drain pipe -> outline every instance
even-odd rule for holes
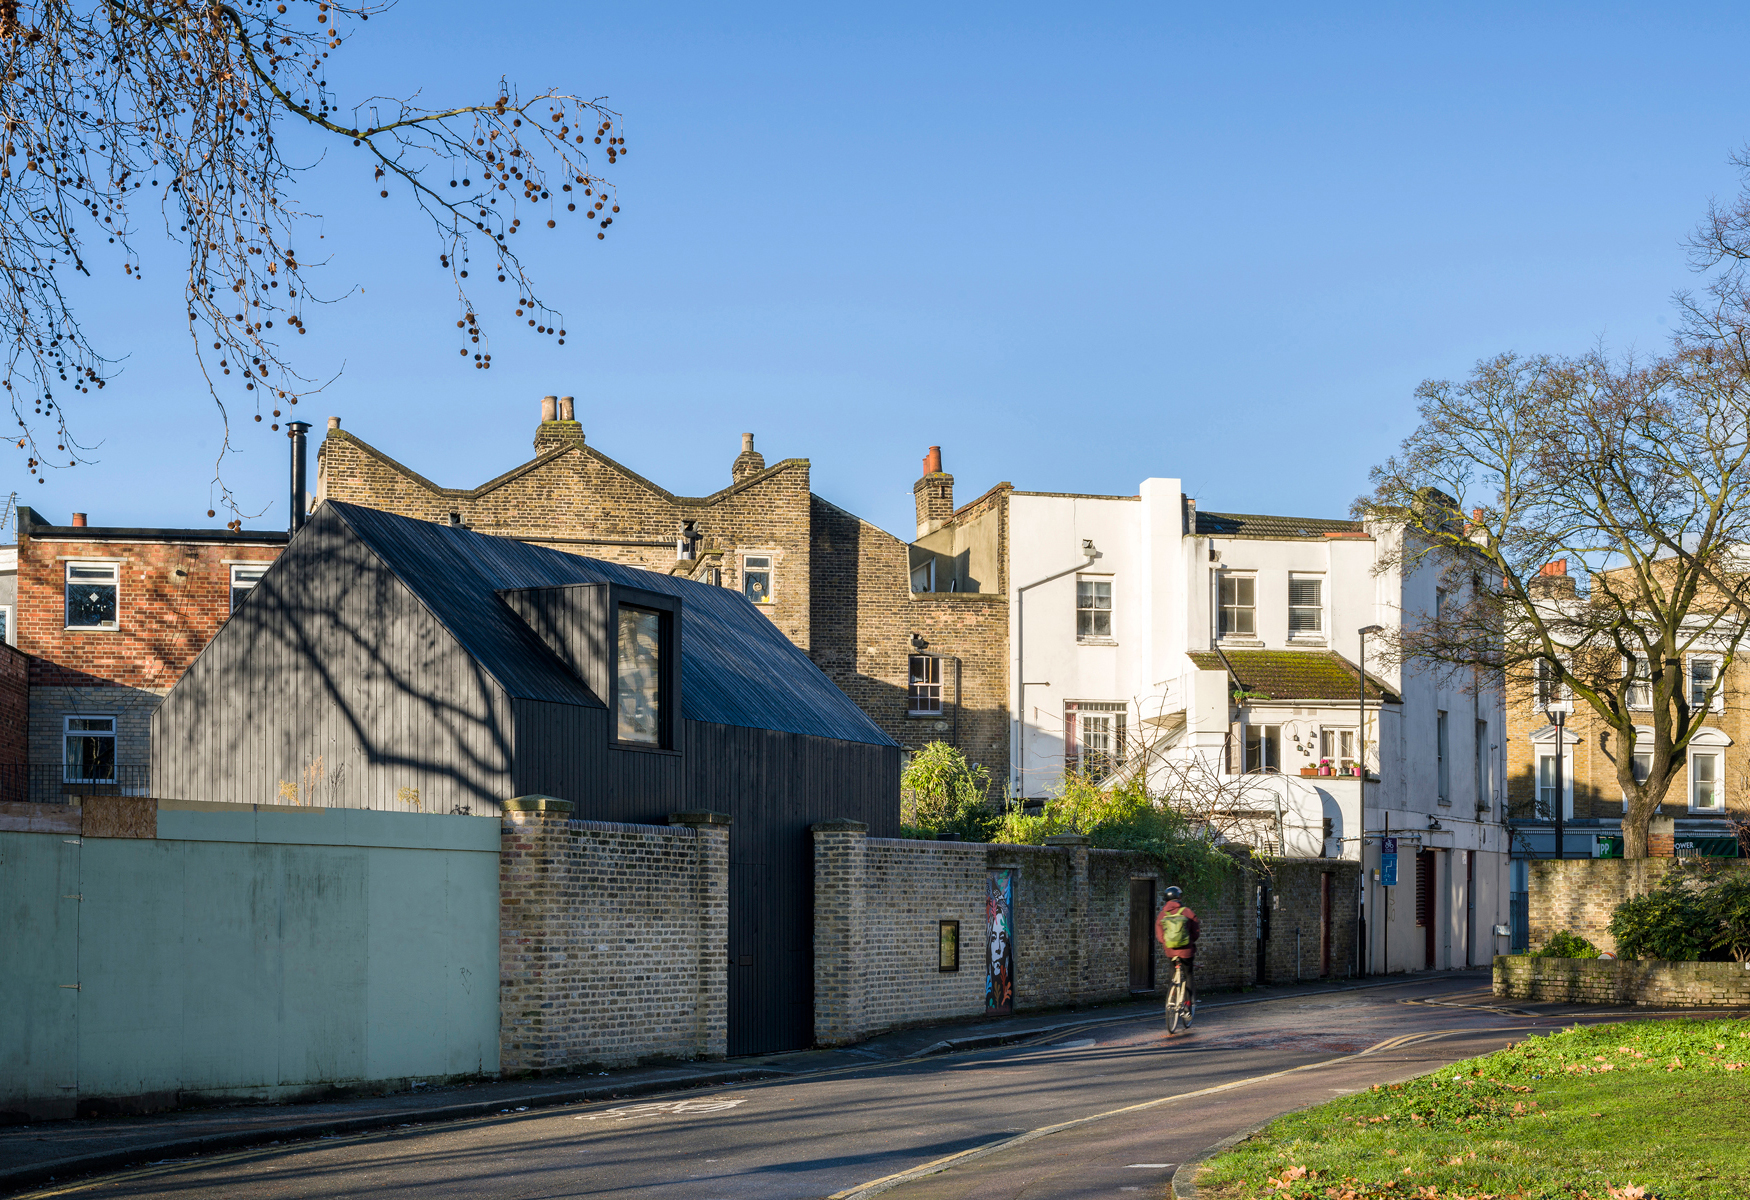
[[[1082,553],[1086,556],[1083,562],[1016,588],[1016,627],[1015,631],[1017,699],[1015,755],[1011,768],[1013,781],[1012,794],[1024,804],[1025,796],[1021,795],[1024,777],[1025,729],[1026,713],[1025,690],[1028,686],[1049,686],[1049,681],[1026,681],[1024,670],[1024,600],[1026,591],[1088,567],[1100,557],[1091,539],[1082,539],[1081,544]]]

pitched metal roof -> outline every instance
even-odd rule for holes
[[[319,508],[311,523],[331,514],[355,532],[513,697],[596,706],[603,704],[496,594],[499,590],[585,583],[615,583],[679,597],[683,605],[681,660],[683,717],[692,720],[882,745],[896,744],[738,591],[512,540],[330,500]]]
[[[1249,514],[1218,513],[1199,510],[1196,514],[1196,533],[1200,535],[1265,538],[1321,538],[1328,532],[1365,532],[1360,521]]]
[[[1327,651],[1230,650],[1223,655],[1212,652],[1191,652],[1187,655],[1203,670],[1227,670],[1229,665],[1243,690],[1273,701],[1306,700],[1355,700],[1359,691],[1357,667],[1339,654]],[[1400,702],[1400,697],[1368,674],[1366,696],[1370,701]]]

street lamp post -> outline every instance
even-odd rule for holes
[[[1545,706],[1546,716],[1555,729],[1556,748],[1554,774],[1554,796],[1553,800],[1555,839],[1555,858],[1565,858],[1565,720],[1571,708],[1570,704],[1557,700],[1550,700]]]
[[[1366,640],[1369,635],[1385,632],[1383,626],[1373,624],[1359,629],[1358,670],[1358,718],[1356,763],[1358,791],[1358,814],[1363,852],[1363,887],[1367,888],[1364,850],[1366,843],[1366,815],[1365,796],[1366,774],[1365,758],[1366,736],[1366,693],[1365,652]],[[1364,923],[1359,931],[1360,939],[1366,939],[1371,959],[1371,941]]]

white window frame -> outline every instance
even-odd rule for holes
[[[1631,710],[1646,711],[1652,709],[1652,687],[1650,677],[1650,665],[1643,656],[1629,656],[1624,659],[1622,670],[1628,685],[1626,692],[1627,705]]]
[[[1534,807],[1539,819],[1553,819],[1543,815],[1540,805],[1543,799],[1543,762],[1554,761],[1556,728],[1552,726],[1544,726],[1530,736],[1533,749],[1533,790]],[[1562,804],[1564,820],[1572,819],[1575,787],[1575,759],[1576,735],[1567,732],[1563,739],[1564,772]]]
[[[242,602],[239,598],[239,591],[243,592],[243,600],[255,588],[266,571],[271,566],[271,562],[237,563],[230,565],[230,611],[235,612]],[[252,573],[254,577],[250,579],[240,587],[239,572],[247,576]]]
[[[775,603],[775,556],[769,553],[762,554],[742,554],[741,559],[741,592],[750,602],[762,607]],[[756,599],[748,594],[749,574],[764,574],[766,585],[764,599]]]
[[[1560,682],[1555,678],[1546,676],[1546,671],[1554,675],[1555,669],[1546,659],[1540,658],[1535,661],[1533,687],[1534,703],[1540,712],[1551,702],[1565,703],[1572,700],[1571,690],[1565,682]],[[1562,665],[1564,670],[1571,669],[1565,660]]]
[[[1483,719],[1473,719],[1473,764],[1475,775],[1476,806],[1479,812],[1492,811],[1494,797],[1493,786],[1492,751],[1490,739],[1490,723]]]
[[[17,633],[14,606],[9,604],[0,605],[0,621],[4,622],[3,636],[0,636],[0,641],[13,646],[17,646]]]
[[[1327,760],[1331,763],[1334,775],[1340,775],[1345,766],[1353,767],[1356,761],[1357,740],[1355,727],[1333,726],[1320,727],[1318,760],[1321,764]],[[1342,751],[1346,740],[1348,749],[1347,755]]]
[[[64,628],[69,631],[84,632],[118,632],[120,625],[120,562],[116,560],[70,559],[65,562],[63,572]],[[76,569],[101,569],[111,571],[110,585],[115,588],[115,618],[107,623],[75,625],[71,623],[71,604],[72,572]]]
[[[1088,766],[1086,739],[1087,720],[1091,719],[1105,723],[1104,735],[1109,738],[1109,744],[1103,752],[1105,759],[1102,769],[1097,769],[1093,779],[1102,779],[1122,767],[1128,755],[1129,719],[1129,704],[1122,702],[1100,701],[1065,701],[1064,718],[1066,770],[1086,770]]]
[[[1317,573],[1292,572],[1288,579],[1288,638],[1292,641],[1323,642],[1327,640],[1329,623],[1326,617],[1328,598],[1325,575]],[[1294,588],[1297,583],[1310,583],[1317,587],[1319,599],[1318,605],[1295,605],[1294,600]],[[1295,628],[1295,620],[1297,612],[1303,613],[1309,611],[1313,613],[1317,628],[1309,630]]]
[[[1702,653],[1689,655],[1684,663],[1685,671],[1684,679],[1685,695],[1693,711],[1696,707],[1693,667],[1699,663],[1709,663],[1712,667],[1715,687],[1713,699],[1705,711],[1718,713],[1724,710],[1724,688],[1720,684],[1722,656],[1715,654]]]
[[[1076,578],[1076,637],[1079,644],[1116,645],[1115,613],[1115,581],[1112,575],[1090,575],[1078,574]],[[1102,611],[1106,612],[1108,631],[1103,634],[1091,630],[1085,634],[1081,632],[1082,612],[1097,614]],[[1095,603],[1085,608],[1082,603],[1084,585],[1096,590],[1102,583],[1106,588],[1106,607],[1102,610],[1098,605],[1098,596],[1093,597]],[[1090,618],[1090,627],[1095,622]]]
[[[1691,747],[1688,752],[1686,779],[1687,802],[1690,813],[1724,814],[1724,808],[1723,747],[1709,745],[1699,748]],[[1710,760],[1712,777],[1710,781],[1715,803],[1704,807],[1696,802],[1698,780],[1696,767],[1698,760]]]
[[[118,739],[119,716],[115,714],[91,713],[68,713],[63,715],[61,760],[62,766],[62,783],[115,784],[119,782]],[[68,775],[66,739],[75,736],[84,738],[103,737],[103,732],[99,730],[74,730],[71,723],[78,720],[107,720],[110,724],[108,735],[111,745],[110,760],[112,775],[108,778],[87,778],[82,775],[74,777]]]
[[[1217,573],[1216,586],[1216,617],[1218,638],[1226,640],[1257,641],[1257,574],[1250,571],[1224,571]],[[1251,631],[1228,630],[1225,615],[1228,606],[1223,603],[1222,594],[1224,586],[1230,581],[1235,583],[1236,604],[1232,606],[1236,612],[1245,611],[1250,613]],[[1238,604],[1238,584],[1242,581],[1249,583],[1251,591],[1251,602],[1248,606]]]

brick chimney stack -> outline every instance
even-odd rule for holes
[[[1537,576],[1531,580],[1531,590],[1536,594],[1553,598],[1576,596],[1576,580],[1568,574],[1568,562],[1566,558],[1550,561],[1539,569]]]
[[[734,461],[732,467],[732,481],[737,483],[766,469],[764,457],[754,449],[754,433],[742,433],[742,447],[741,452]]]
[[[534,447],[538,455],[583,442],[584,438],[580,423],[575,419],[574,397],[545,396],[541,402],[541,421],[534,440]]]
[[[917,537],[921,538],[943,527],[952,517],[954,509],[953,494],[953,477],[943,470],[940,446],[931,446],[923,461],[923,475],[916,482],[913,487],[917,521]]]

